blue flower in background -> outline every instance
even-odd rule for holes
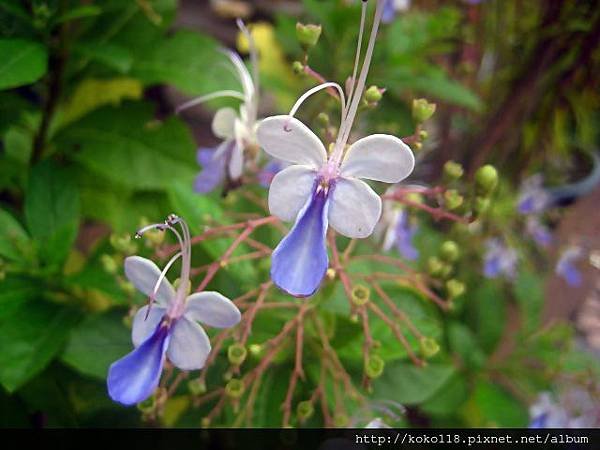
[[[415,247],[413,243],[414,237],[418,230],[417,224],[411,224],[408,212],[402,209],[397,209],[391,211],[388,217],[385,216],[389,214],[384,213],[384,221],[386,221],[387,229],[384,236],[383,247],[383,251],[389,251],[393,248],[396,248],[403,258],[410,260],[416,260],[419,256],[419,252]]]
[[[550,195],[543,187],[543,177],[539,173],[523,181],[520,190],[517,209],[520,214],[537,214],[542,212],[549,206],[550,200]]]
[[[259,184],[264,187],[269,187],[275,175],[285,168],[287,165],[280,161],[276,160],[271,160],[259,171],[258,176]]]
[[[383,23],[388,23],[392,22],[395,18],[398,12],[402,12],[407,10],[410,8],[411,0],[384,0],[384,4],[383,8],[382,19],[381,19]]]
[[[484,266],[483,273],[486,278],[494,278],[502,276],[513,279],[516,274],[516,268],[518,260],[517,254],[515,250],[506,246],[500,239],[494,238],[496,239],[489,239],[486,243],[486,252],[484,258]]]
[[[582,280],[582,275],[577,267],[577,263],[583,258],[584,254],[582,247],[572,246],[566,249],[561,255],[555,267],[555,272],[565,280],[567,284],[573,287],[580,287]]]
[[[175,366],[182,370],[193,370],[202,368],[211,349],[209,338],[203,328],[198,322],[217,328],[225,328],[234,326],[240,321],[241,315],[237,307],[228,299],[217,292],[202,292],[188,295],[191,248],[189,231],[185,222],[173,215],[163,224],[153,224],[139,231],[138,236],[150,229],[169,229],[176,233],[181,243],[181,252],[174,256],[162,272],[151,260],[138,256],[127,257],[125,261],[125,274],[135,287],[150,298],[149,304],[138,310],[133,321],[132,338],[135,349],[130,353],[112,364],[109,369],[107,381],[109,395],[113,400],[126,405],[132,405],[140,402],[151,396],[158,385],[166,357]],[[176,291],[165,277],[166,272],[179,257],[183,259],[180,286]],[[183,240],[174,227],[179,222],[183,232]]]
[[[532,237],[537,244],[543,247],[547,247],[551,245],[553,240],[552,234],[548,228],[540,222],[538,218],[534,216],[527,217],[526,226],[526,230],[528,234]]]

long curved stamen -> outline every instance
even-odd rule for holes
[[[348,103],[351,102],[355,85],[359,62],[364,31],[364,27],[366,18],[367,5],[367,1],[363,0],[361,4],[361,17],[360,21],[359,34],[357,43],[357,47],[354,64],[350,87],[348,93]],[[347,114],[347,110],[343,111],[344,119]]]
[[[373,53],[376,38],[383,11],[383,4],[384,0],[377,0],[374,22],[372,26],[367,48],[364,58],[359,77],[347,114],[340,129],[331,160],[336,166],[340,163],[344,148],[349,136],[356,113],[362,97]]]
[[[290,111],[289,115],[293,117],[303,102],[311,96],[316,93],[324,89],[332,87],[336,89],[340,95],[340,99],[342,106],[342,110],[345,110],[346,104],[344,92],[340,85],[334,82],[325,82],[310,89],[303,94],[295,103]]]
[[[236,69],[240,78],[240,81],[242,85],[246,99],[250,99],[254,93],[254,87],[252,79],[246,67],[241,59],[237,53],[228,49],[222,49],[221,52],[227,56],[230,60]]]
[[[189,108],[211,100],[218,98],[226,97],[230,97],[245,101],[246,97],[241,93],[236,91],[230,90],[222,90],[205,95],[191,100],[183,104],[176,108],[175,112],[178,114],[182,111]]]
[[[173,256],[166,265],[163,269],[159,277],[156,282],[152,292],[148,300],[148,308],[145,317],[145,321],[147,319],[151,308],[154,302],[159,289],[162,282],[165,278],[168,271],[173,264],[182,256],[182,252],[179,252]]]
[[[237,19],[236,23],[241,32],[242,32],[248,41],[249,47],[249,52],[251,61],[252,69],[252,77],[254,85],[254,88],[257,92],[259,84],[259,77],[258,73],[259,69],[258,62],[258,51],[255,40],[249,30],[241,19]]]

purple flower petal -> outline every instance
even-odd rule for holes
[[[571,287],[579,287],[582,282],[582,275],[576,265],[579,260],[583,257],[583,250],[579,247],[568,247],[562,254],[556,266],[556,273],[564,279]]]
[[[265,165],[258,175],[258,179],[261,186],[265,187],[269,187],[273,178],[278,172],[282,170],[282,163],[276,160],[272,160]]]
[[[400,253],[405,259],[412,260],[416,260],[419,256],[419,251],[413,246],[413,238],[417,230],[417,226],[410,226],[409,219],[407,212],[403,210],[398,217],[398,219],[395,230],[396,243],[396,247]]]
[[[198,193],[207,193],[212,191],[222,182],[225,177],[225,170],[228,157],[228,152],[223,149],[224,143],[215,149],[202,148],[197,151],[197,161],[202,166],[202,170],[199,175],[195,178],[194,185],[194,191]]]
[[[395,17],[396,13],[395,5],[394,4],[394,0],[385,0],[384,3],[381,20],[384,23],[389,23],[393,21]]]
[[[326,244],[326,234],[328,226],[328,214],[329,200],[328,195],[334,187],[330,187],[328,194],[323,189],[316,193],[317,181],[313,194],[299,213],[296,222],[290,232],[283,239],[274,251],[272,257],[271,277],[276,285],[293,296],[300,297],[306,297],[312,295],[318,288],[328,268],[328,258]]]
[[[126,405],[132,405],[140,402],[149,397],[158,386],[169,341],[170,333],[170,328],[161,323],[149,338],[133,351],[110,366],[107,381],[109,395],[113,400]]]

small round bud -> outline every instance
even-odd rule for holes
[[[498,175],[497,170],[493,166],[488,164],[481,167],[476,171],[475,177],[476,187],[479,193],[484,194],[490,194],[495,188],[498,182]]]
[[[372,379],[379,378],[382,374],[384,370],[385,364],[384,360],[378,355],[370,355],[368,359],[365,364],[365,372],[368,377]]]
[[[329,118],[328,114],[322,112],[318,114],[317,119],[318,123],[323,126],[325,126],[329,125]]]
[[[435,339],[428,337],[422,337],[419,341],[419,345],[421,353],[425,358],[430,358],[434,356],[438,353],[440,349],[439,345]]]
[[[464,199],[462,195],[460,195],[457,190],[452,189],[448,189],[444,194],[445,205],[447,209],[451,211],[456,209],[460,207],[463,203]]]
[[[115,234],[111,234],[109,240],[114,249],[121,253],[129,255],[135,253],[137,248],[136,244],[132,240],[130,234],[119,235]]]
[[[127,316],[123,316],[122,321],[123,325],[124,325],[128,328],[132,328],[133,320],[133,318],[129,315],[125,315]]]
[[[308,24],[303,24],[299,22],[296,25],[296,35],[299,42],[301,46],[305,51],[316,45],[318,41],[322,31],[322,27],[320,25]]]
[[[358,314],[351,314],[349,318],[350,322],[355,323],[355,324],[359,322],[359,318]]]
[[[263,350],[263,346],[262,346],[258,344],[251,344],[249,347],[249,351],[252,356],[260,356]]]
[[[377,103],[382,99],[383,91],[383,90],[374,85],[372,86],[371,86],[365,91],[364,96],[365,100],[370,104]]]
[[[210,419],[207,417],[205,417],[201,419],[201,428],[209,428],[211,423]]]
[[[422,143],[417,141],[412,144],[413,149],[417,151],[421,150],[423,146],[423,144]]]
[[[225,387],[225,391],[226,395],[233,399],[237,399],[241,398],[244,393],[245,389],[244,383],[239,379],[231,379]]]
[[[369,288],[361,284],[357,284],[352,288],[351,295],[351,299],[354,304],[358,306],[362,306],[368,302],[370,297],[370,292]]]
[[[292,64],[292,68],[293,72],[297,75],[304,73],[304,65],[299,61],[294,61]]]
[[[347,415],[343,413],[336,413],[333,418],[333,423],[334,427],[341,428],[343,428],[347,426],[349,422],[349,419]]]
[[[104,270],[108,273],[112,274],[113,275],[117,273],[118,269],[118,265],[113,256],[106,254],[102,254],[100,260]]]
[[[446,279],[452,274],[453,270],[453,266],[450,264],[443,264],[439,274],[439,278]]]
[[[119,286],[121,289],[126,295],[131,296],[135,294],[136,293],[136,289],[134,285],[130,282],[125,280],[119,280],[118,282]]]
[[[464,173],[464,170],[461,164],[457,163],[453,161],[447,161],[444,166],[443,170],[444,176],[448,181],[454,181],[460,179]]]
[[[428,120],[434,113],[436,109],[436,104],[430,103],[425,99],[421,98],[419,99],[414,99],[412,105],[412,113],[413,117],[417,123],[422,123]]]
[[[309,419],[314,413],[314,408],[313,403],[309,400],[298,403],[297,408],[297,415],[300,422],[303,422]]]
[[[444,268],[444,263],[437,257],[433,256],[428,258],[427,265],[427,269],[429,274],[434,277],[440,276]]]
[[[458,245],[453,241],[448,240],[448,241],[443,242],[440,248],[440,254],[443,260],[449,262],[455,262],[460,256],[460,251]]]
[[[419,133],[419,137],[421,140],[425,140],[427,139],[429,135],[427,131],[425,130],[421,130]]]
[[[464,293],[466,289],[465,284],[455,279],[451,279],[446,282],[446,290],[449,298],[452,299],[456,298],[460,296]]]
[[[238,366],[242,364],[246,358],[247,352],[246,348],[242,344],[236,343],[229,346],[227,352],[228,358],[231,364]]]
[[[201,379],[197,378],[189,381],[187,384],[188,389],[191,394],[197,396],[204,394],[207,390],[205,382]]]
[[[326,275],[329,280],[331,280],[335,279],[336,274],[335,269],[331,268],[328,268],[326,272]]]
[[[421,204],[423,203],[423,195],[417,192],[412,192],[406,195],[406,199],[411,202]]]

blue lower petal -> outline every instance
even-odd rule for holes
[[[126,405],[132,405],[147,399],[154,391],[159,383],[170,335],[170,328],[161,322],[151,336],[133,351],[110,366],[107,381],[109,395],[113,400]]]
[[[306,297],[312,295],[318,288],[328,268],[328,258],[326,244],[326,234],[328,226],[328,196],[332,188],[326,194],[323,189],[313,193],[298,215],[296,222],[290,232],[284,238],[273,252],[272,259],[271,276],[273,281],[279,288],[296,297]]]
[[[194,191],[198,193],[207,193],[213,190],[222,182],[225,177],[225,168],[227,161],[227,151],[216,155],[216,149],[200,148],[197,153],[197,160],[202,166],[202,170],[196,177],[194,181]]]

